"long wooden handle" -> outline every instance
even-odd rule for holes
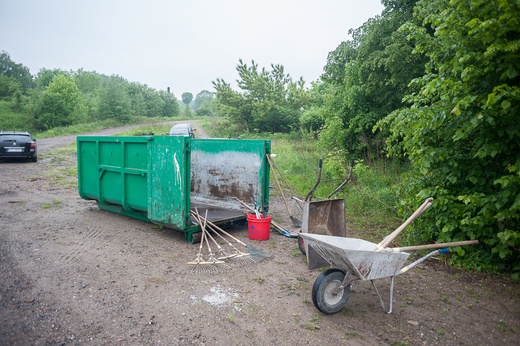
[[[430,198],[426,199],[424,203],[408,218],[405,222],[382,241],[376,245],[376,251],[379,251],[386,247],[415,219],[419,216],[431,206],[431,201],[434,199],[430,197]]]
[[[196,208],[197,212],[196,213],[192,211],[191,210],[191,215],[194,216],[201,227],[201,229],[203,224],[204,224],[203,229],[204,229],[204,233],[206,240],[207,241],[208,241],[207,237],[209,237],[218,248],[218,249],[222,249],[221,248],[220,244],[218,244],[211,234],[207,231],[207,209],[206,211],[206,215],[204,219],[202,219],[202,218],[198,212],[198,211]]]
[[[212,226],[210,221],[210,223],[208,223],[209,229],[217,235],[220,239],[228,244],[231,248],[237,252],[240,252],[230,241],[222,236],[215,227],[217,226]],[[191,214],[195,217],[196,215],[194,211],[191,211]],[[243,245],[243,244],[244,243],[240,244]],[[209,236],[209,233],[208,234]]]
[[[279,169],[274,160],[271,159],[270,154],[268,160],[270,160],[270,163],[272,163],[272,166],[278,173],[280,177],[283,181],[285,185],[289,191],[292,197],[294,194],[291,189],[283,174],[282,173]],[[301,205],[300,206],[302,209]]]
[[[432,249],[444,248],[457,246],[474,245],[479,243],[479,241],[477,240],[469,240],[467,241],[462,241],[445,243],[431,244],[425,245],[411,246],[396,248],[386,248],[382,251],[394,252],[413,251],[417,250]]]
[[[291,216],[291,214],[290,209],[288,205],[283,191],[277,177],[275,173],[275,171],[273,168],[273,175],[275,179],[275,181],[282,197],[287,210],[290,216]],[[273,167],[273,163],[268,153],[266,156],[269,163],[271,167]]]
[[[227,236],[231,238],[243,246],[247,246],[246,244],[237,238],[233,236],[227,232],[222,229],[212,222],[208,220],[207,219],[207,223],[211,226],[216,229],[220,232],[221,232]]]

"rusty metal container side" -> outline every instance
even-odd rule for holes
[[[206,204],[231,210],[239,210],[241,205],[235,198],[250,204],[254,204],[262,211],[268,212],[269,202],[269,187],[270,171],[266,155],[270,154],[271,146],[270,140],[215,139],[192,139],[191,144],[191,196],[192,204]],[[239,218],[245,218],[244,212],[239,212]]]
[[[326,235],[342,237],[346,237],[346,231],[345,212],[344,199],[328,199],[326,200],[305,202],[303,206],[302,227],[302,232],[306,233]]]
[[[361,239],[340,237],[312,234],[301,234],[307,244],[322,258],[326,260],[332,266],[345,272],[349,271],[360,280],[371,280],[399,275],[398,274],[410,254],[403,252],[378,252],[374,250],[376,244]],[[308,258],[309,263],[317,261],[312,258]],[[312,256],[314,252],[308,252],[308,256]]]

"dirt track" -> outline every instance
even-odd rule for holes
[[[98,209],[93,201],[81,200],[73,186],[75,176],[56,180],[57,174],[76,164],[75,154],[58,161],[45,155],[46,151],[74,141],[73,137],[38,140],[40,159],[38,163],[0,162],[0,345],[260,345],[311,345],[324,344],[349,345],[518,345],[520,329],[520,287],[496,276],[465,272],[445,267],[441,259],[432,259],[396,279],[393,314],[388,315],[383,311],[369,282],[356,282],[346,309],[334,315],[322,315],[313,305],[311,295],[313,282],[320,272],[308,270],[304,256],[299,252],[296,242],[273,231],[269,241],[249,241],[245,229],[230,230],[240,239],[273,256],[271,260],[239,266],[217,266],[213,273],[191,272],[186,262],[194,259],[199,246],[187,244],[180,233]],[[271,199],[272,215],[282,224],[291,225],[277,197]],[[375,282],[387,301],[389,280]]]

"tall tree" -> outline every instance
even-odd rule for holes
[[[39,96],[39,100],[36,119],[40,128],[46,130],[55,127],[62,126],[66,126],[79,123],[85,120],[86,114],[86,110],[83,104],[81,94],[72,78],[64,75],[56,75],[46,89]]]
[[[435,197],[434,208],[426,217],[421,229],[411,233],[411,238],[420,241],[446,241],[473,238],[482,241],[479,247],[457,251],[460,256],[466,251],[479,251],[465,262],[466,266],[478,268],[494,268],[512,270],[518,278],[520,271],[520,234],[518,225],[520,217],[520,124],[518,116],[520,108],[520,3],[516,0],[488,1],[484,0],[421,0],[415,14],[422,25],[408,23],[404,29],[417,44],[416,52],[427,54],[429,61],[425,75],[413,81],[412,85],[420,91],[408,95],[406,100],[412,103],[411,107],[393,113],[385,122],[390,124],[392,135],[389,140],[395,154],[406,153],[413,164],[407,184],[403,184],[411,197],[405,202],[417,204],[417,198]]]
[[[128,84],[126,80],[119,76],[111,76],[105,80],[99,95],[99,107],[100,117],[103,119],[115,119],[124,122],[129,121],[131,114],[131,104],[130,99],[126,91],[125,85]]]
[[[415,1],[407,0],[383,1],[386,7],[381,16],[370,19],[358,29],[350,30],[353,39],[341,43],[334,52],[329,53],[322,80],[333,85],[335,89],[331,98],[322,111],[326,123],[320,137],[321,142],[335,152],[350,156],[362,156],[369,158],[380,154],[383,149],[383,137],[379,130],[373,131],[374,125],[393,111],[403,106],[402,98],[408,90],[409,81],[423,73],[426,60],[423,55],[412,55],[413,45],[399,29],[402,24],[412,19]]]
[[[214,99],[215,101],[215,96],[212,92],[205,90],[203,90],[197,94],[194,101],[193,108],[197,115],[203,115],[207,116],[212,114],[212,109]]]
[[[11,56],[5,51],[0,51],[0,76],[4,76],[15,82],[11,87],[16,84],[20,86],[20,91],[25,92],[30,89],[33,85],[33,80],[32,76],[27,67],[21,64],[18,64],[11,60]],[[12,90],[12,93],[16,92],[16,90]],[[2,81],[0,78],[0,82]]]
[[[187,108],[193,99],[193,94],[188,92],[183,92],[181,96],[183,104],[184,103]]]
[[[81,92],[83,97],[84,103],[87,109],[87,112],[90,118],[95,118],[96,115],[99,114],[98,105],[99,100],[98,95],[100,91],[103,84],[103,76],[94,72],[86,71],[80,69],[73,74],[74,80],[78,88]]]
[[[159,95],[163,101],[163,107],[161,113],[162,116],[167,117],[172,117],[177,116],[180,114],[179,105],[176,98],[175,97],[172,93],[163,91],[159,91]]]
[[[232,123],[248,131],[254,130],[264,132],[288,132],[298,128],[300,115],[307,101],[307,93],[304,87],[305,82],[301,78],[296,82],[286,73],[282,65],[271,65],[271,72],[264,68],[260,70],[254,60],[249,67],[240,59],[237,68],[239,75],[238,86],[243,92],[232,91],[231,86],[220,78],[213,82],[216,90],[216,107],[221,114],[225,114]]]

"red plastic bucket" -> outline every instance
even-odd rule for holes
[[[251,240],[269,240],[270,232],[271,217],[269,216],[264,218],[261,214],[259,219],[255,214],[246,213],[248,224],[248,235]]]

